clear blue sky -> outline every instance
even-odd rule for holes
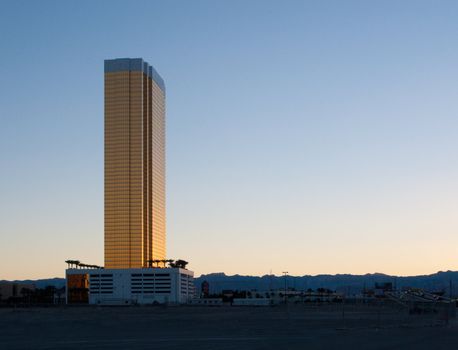
[[[1,1],[0,14],[0,279],[63,276],[66,258],[77,258],[88,263],[103,264],[103,59],[140,56],[153,65],[165,79],[167,87],[167,142],[168,256],[189,260],[196,274],[223,271],[227,273],[256,274],[289,272],[295,274],[382,272],[401,275],[429,273],[458,267],[458,1],[235,1]]]

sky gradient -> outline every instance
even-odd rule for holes
[[[165,80],[167,91],[167,242],[169,258],[185,258],[197,275],[218,272],[261,275],[286,271],[294,275],[329,273],[383,273],[403,275],[426,274],[442,270],[458,270],[458,20],[458,1],[215,1],[1,1],[0,7],[0,280],[64,276],[65,259],[76,259],[93,264],[103,264],[103,59],[140,56],[153,65]]]

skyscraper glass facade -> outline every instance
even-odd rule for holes
[[[148,266],[148,260],[165,259],[166,255],[165,196],[165,87],[162,79],[153,67],[139,58],[133,59],[117,59],[105,61],[105,268],[136,268]]]

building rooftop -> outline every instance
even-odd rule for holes
[[[141,58],[119,58],[117,59],[109,59],[104,61],[104,73],[110,72],[131,71],[141,71],[146,74],[154,80],[165,94],[165,85],[164,81],[157,71],[154,68]]]

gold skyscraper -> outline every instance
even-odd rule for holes
[[[166,259],[165,195],[165,88],[163,80],[153,67],[139,58],[133,59],[121,59],[105,60],[105,268],[132,268],[147,267],[149,259]]]

